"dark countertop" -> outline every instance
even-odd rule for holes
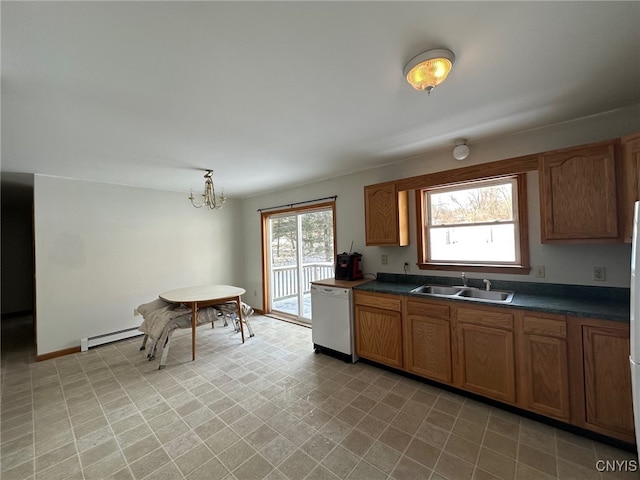
[[[368,278],[356,280],[340,280],[333,278],[327,278],[329,279],[315,280],[310,283],[317,285],[330,287],[349,288],[353,288],[364,283],[369,282],[373,279]]]
[[[526,282],[512,282],[492,280],[492,290],[515,291],[512,301],[508,303],[490,302],[472,299],[409,293],[413,289],[425,284],[444,285],[461,285],[459,278],[378,273],[377,279],[354,287],[355,290],[410,296],[421,298],[445,299],[458,302],[507,308],[514,308],[615,321],[628,323],[630,314],[629,297],[629,289],[624,288],[583,286]],[[469,278],[469,286],[483,288],[482,280]]]

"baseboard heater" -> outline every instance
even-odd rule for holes
[[[143,333],[136,327],[126,329],[117,331],[85,338],[81,338],[81,351],[87,351],[89,348],[137,336],[143,335]]]

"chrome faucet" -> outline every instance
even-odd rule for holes
[[[486,279],[483,279],[483,283],[487,284],[486,285],[486,291],[490,291],[491,285],[492,285],[490,280]]]
[[[461,275],[463,286],[466,287],[468,286],[468,280],[464,272],[462,272]]]

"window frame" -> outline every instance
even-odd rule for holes
[[[416,190],[416,209],[418,230],[417,234],[418,246],[418,268],[422,270],[449,270],[458,271],[462,270],[495,273],[528,274],[530,270],[529,257],[528,223],[527,206],[526,173],[509,174],[492,177],[473,179],[445,184],[426,187]],[[511,179],[515,180],[514,205],[514,224],[516,228],[516,255],[519,251],[519,262],[513,263],[489,262],[462,262],[430,261],[428,254],[428,236],[429,228],[427,221],[429,210],[427,203],[427,192],[459,187],[461,189],[471,186],[498,182]]]

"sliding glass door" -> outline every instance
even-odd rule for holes
[[[333,277],[335,253],[334,236],[334,202],[310,207],[263,213],[263,223],[265,227],[265,265],[268,299],[267,312],[293,318],[306,323],[311,323],[310,283],[315,280]]]

